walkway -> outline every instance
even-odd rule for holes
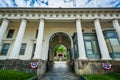
[[[70,70],[69,70],[67,65],[66,62],[55,62],[55,64],[54,64],[52,69],[47,73],[44,75],[42,79],[39,80],[80,80],[80,77],[75,75],[74,73],[70,72]]]

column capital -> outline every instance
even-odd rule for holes
[[[41,22],[45,22],[45,18],[40,18],[39,21]]]
[[[7,18],[1,18],[5,21],[9,21],[9,19]]]
[[[117,21],[119,20],[116,18],[115,17],[112,21],[112,22]]]
[[[81,24],[81,19],[76,19],[75,22],[80,22]]]
[[[93,20],[95,21],[96,20],[102,20],[99,18],[94,18]]]
[[[111,20],[118,20],[118,18],[114,18]]]
[[[78,21],[76,20],[81,20],[81,18],[77,18],[74,20]]]
[[[23,20],[28,21],[26,20],[28,19],[24,18],[19,19],[22,21]]]
[[[45,20],[45,18],[39,18],[39,20]]]

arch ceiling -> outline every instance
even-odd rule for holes
[[[58,32],[54,34],[53,34],[50,39],[50,44],[49,44],[51,49],[53,50],[55,47],[56,46],[59,44],[60,44],[64,45],[67,49],[68,51],[71,47],[71,42],[70,37],[66,34],[62,32]]]

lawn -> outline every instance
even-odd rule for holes
[[[109,73],[107,74],[93,74],[89,75],[91,74],[87,75],[82,75],[89,80],[120,80],[120,73]]]
[[[9,70],[0,70],[0,80],[27,80],[32,77],[36,75],[35,74],[23,72],[19,71]]]

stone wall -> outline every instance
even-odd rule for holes
[[[0,60],[0,69],[3,70],[14,70],[27,72],[34,73],[38,76],[44,75],[46,72],[47,71],[51,69],[53,62],[52,61],[38,60]],[[30,67],[30,63],[33,62],[38,62],[38,68],[36,69],[31,69]]]
[[[75,68],[75,72],[79,75],[84,74],[102,74],[112,72],[120,72],[120,61],[116,61],[112,60],[108,61],[98,60],[100,61],[95,60],[97,61],[93,61],[85,60],[86,61],[81,60],[77,60],[73,63],[75,63],[75,67],[73,68]],[[108,63],[112,64],[112,69],[110,70],[105,70],[102,65],[102,63]]]
[[[31,60],[0,60],[0,69],[3,70],[16,70],[20,71],[29,72],[36,73],[37,70],[34,70],[30,68],[30,63],[35,61]]]

